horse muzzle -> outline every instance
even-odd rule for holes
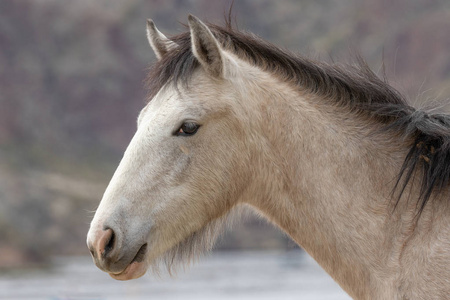
[[[91,226],[88,234],[87,245],[93,258],[95,265],[100,269],[106,272],[115,279],[120,280],[128,280],[138,278],[145,274],[147,267],[146,257],[147,253],[147,242],[133,243],[126,242],[126,237],[119,230],[115,230],[110,227],[96,228]],[[137,246],[128,246],[133,244]]]

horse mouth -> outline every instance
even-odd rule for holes
[[[140,263],[141,262],[144,260],[147,250],[147,243],[143,244],[137,253],[131,262],[131,263],[136,262]]]
[[[147,243],[143,245],[138,251],[135,256],[126,268],[122,272],[118,273],[108,273],[111,277],[117,280],[129,280],[138,278],[144,275],[146,271],[146,265],[145,260],[147,249]]]

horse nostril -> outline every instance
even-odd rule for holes
[[[102,260],[104,259],[113,251],[116,238],[115,239],[115,234],[113,230],[109,228],[96,233],[98,234],[98,235],[96,239],[96,242],[94,242],[91,253],[94,251],[94,257],[97,257],[97,259]]]
[[[111,231],[110,235],[109,240],[106,241],[104,249],[103,256],[105,257],[113,250],[115,242],[115,234],[113,230],[112,229],[108,229],[108,231]]]

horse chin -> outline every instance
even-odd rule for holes
[[[120,273],[109,273],[109,275],[113,278],[117,280],[125,281],[126,280],[136,279],[142,276],[146,273],[147,269],[147,263],[134,261],[135,262],[130,263],[125,269],[125,270]]]
[[[146,259],[147,253],[147,243],[142,245],[138,252],[130,263],[122,272],[118,273],[108,273],[111,277],[117,280],[127,280],[136,279],[142,276],[146,273],[148,266]]]

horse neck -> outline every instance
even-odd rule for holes
[[[244,197],[254,206],[285,231],[300,245],[352,296],[359,298],[369,294],[369,290],[385,290],[386,299],[391,297],[389,285],[393,286],[398,274],[391,271],[397,267],[393,256],[404,241],[397,237],[410,229],[409,225],[414,217],[414,212],[406,207],[400,207],[393,213],[391,194],[399,171],[407,151],[406,146],[391,146],[399,143],[379,134],[374,134],[379,128],[341,108],[331,105],[322,99],[291,92],[285,87],[275,92],[269,86],[258,97],[259,108],[252,108],[253,114],[259,110],[261,123],[256,123],[254,130],[260,134],[257,147],[261,156],[255,155],[256,177],[253,185]],[[375,278],[383,278],[382,282]]]

